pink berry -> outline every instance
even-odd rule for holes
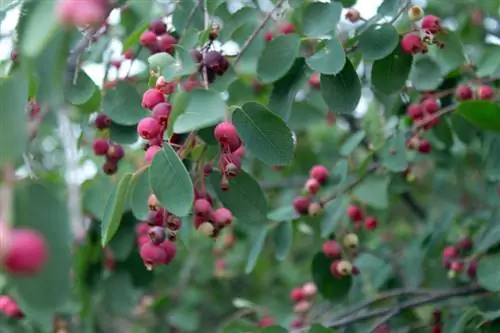
[[[439,106],[438,101],[437,101],[433,98],[427,98],[422,102],[422,106],[423,110],[429,114],[434,114],[439,108]]]
[[[168,119],[172,110],[172,105],[167,102],[161,102],[163,103],[159,103],[153,107],[152,112],[152,117],[158,120],[162,126],[166,125],[168,121]]]
[[[414,121],[419,120],[423,118],[424,112],[422,106],[419,104],[412,104],[408,106],[407,111],[407,115]]]
[[[150,47],[157,44],[157,37],[155,33],[151,31],[146,31],[142,33],[140,37],[140,44],[145,47]]]
[[[272,317],[268,316],[264,316],[266,317],[261,318],[258,323],[259,328],[263,328],[265,327],[272,326],[276,323],[275,322]]]
[[[150,88],[143,94],[141,106],[144,108],[152,110],[157,104],[165,102],[165,96],[159,90],[152,88]]]
[[[457,248],[460,249],[467,251],[469,251],[471,250],[473,246],[473,242],[471,238],[469,236],[465,236],[457,242]]]
[[[231,122],[226,121],[217,125],[214,129],[214,136],[217,141],[226,149],[228,149],[231,153],[239,147],[241,142],[236,128]]]
[[[305,190],[310,194],[315,194],[320,190],[320,186],[321,186],[317,179],[313,178],[309,178],[311,179],[308,179],[304,187]]]
[[[153,139],[153,138],[157,137],[160,132],[160,125],[158,120],[152,117],[147,117],[142,119],[141,120],[137,127],[137,133],[143,138],[147,140]]]
[[[330,241],[326,241],[323,245],[322,250],[326,257],[334,259],[340,258],[342,251],[342,247],[340,243],[335,240],[328,240]]]
[[[405,52],[409,54],[416,54],[421,52],[425,50],[425,46],[420,37],[420,36],[413,34],[406,34],[401,41],[401,46],[404,51]]]
[[[265,41],[269,42],[270,41],[274,38],[273,33],[271,31],[267,31],[264,36]]]
[[[302,290],[306,298],[310,298],[316,295],[317,291],[317,286],[312,282],[307,282],[309,283],[305,283],[302,287]]]
[[[309,213],[308,212],[310,201],[308,198],[299,196],[294,199],[293,204],[295,210],[298,214],[302,215],[306,215]]]
[[[103,113],[99,113],[95,119],[95,121],[94,123],[96,128],[101,130],[109,128],[111,124],[111,120],[107,115]]]
[[[324,184],[327,180],[329,176],[329,172],[325,166],[321,165],[315,165],[315,166],[311,168],[309,175],[312,178],[316,179],[320,184]]]
[[[290,294],[290,297],[293,302],[298,302],[302,301],[305,297],[304,293],[302,289],[303,288],[293,288]]]
[[[483,100],[490,100],[494,98],[495,93],[493,89],[489,86],[485,85],[483,85],[479,87],[477,91],[478,99]]]
[[[162,264],[168,265],[175,257],[176,255],[176,244],[168,240],[166,240],[160,244],[160,248],[164,251],[165,256],[163,262],[162,260]]]
[[[110,144],[110,145],[106,154],[107,159],[113,161],[117,161],[121,160],[124,156],[125,153],[123,148],[121,145],[117,144]]]
[[[286,22],[279,26],[279,32],[282,34],[290,34],[295,32],[295,28],[293,24],[288,22]]]
[[[315,89],[319,89],[320,87],[320,74],[318,73],[313,73],[309,79],[308,82],[310,87]]]
[[[455,95],[458,100],[462,101],[469,100],[473,99],[474,95],[474,93],[472,89],[467,85],[465,84],[461,84],[463,85],[459,85],[456,91]]]
[[[92,147],[94,154],[98,156],[105,156],[109,148],[109,142],[107,139],[101,138],[96,138],[93,142]]]
[[[432,34],[434,34],[440,31],[441,29],[440,23],[440,19],[438,17],[431,15],[427,15],[422,19],[421,26],[424,30]]]
[[[160,52],[166,52],[171,54],[175,51],[174,46],[177,42],[177,41],[174,37],[169,34],[165,34],[159,38],[158,41],[158,47]]]
[[[60,0],[56,7],[56,14],[60,22],[65,25],[86,26],[86,25],[97,26],[101,24],[105,21],[107,13],[107,5],[105,1],[99,0]]]
[[[219,226],[227,226],[231,224],[233,217],[232,212],[228,209],[224,207],[222,207],[215,210],[212,214],[212,218],[216,225]]]
[[[140,222],[142,223],[137,224],[135,228],[136,235],[139,236],[147,234],[147,233],[149,229],[149,225],[145,222]]]
[[[166,24],[160,19],[159,19],[151,22],[150,25],[149,30],[153,32],[155,35],[159,36],[165,33],[166,33]]]
[[[444,258],[450,259],[452,258],[456,258],[458,254],[458,249],[453,246],[448,246],[443,249],[442,256]]]
[[[418,151],[423,154],[427,154],[431,152],[432,148],[432,146],[430,142],[426,140],[422,139],[424,140],[420,140],[418,144]]]
[[[372,230],[376,229],[377,225],[377,221],[374,217],[368,216],[365,220],[365,226],[367,230]]]
[[[143,244],[140,250],[140,255],[145,265],[148,269],[152,269],[154,266],[164,262],[166,257],[165,251],[159,246],[157,246],[150,242]]]
[[[6,271],[14,275],[25,276],[32,276],[42,270],[48,258],[48,249],[44,238],[38,231],[27,229],[13,229],[11,235],[11,241],[10,246],[3,259],[3,265]]]
[[[199,198],[201,199],[197,199],[194,203],[193,209],[196,215],[203,217],[207,217],[211,212],[212,211],[212,207],[211,203],[207,200],[203,198]]]
[[[153,145],[148,148],[145,153],[145,160],[148,164],[152,163],[154,157],[158,151],[162,150],[163,149],[159,146]]]
[[[350,205],[347,210],[347,214],[350,219],[354,222],[357,222],[363,220],[363,214],[361,208],[355,205]]]
[[[453,261],[450,268],[451,270],[458,273],[458,272],[462,272],[464,268],[464,263],[461,261]]]

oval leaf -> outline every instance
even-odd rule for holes
[[[268,232],[269,228],[263,228],[252,238],[252,244],[247,261],[245,268],[245,273],[247,274],[253,271],[257,262],[259,256],[263,249],[264,245]]]
[[[344,67],[341,72],[336,75],[329,75],[321,74],[320,82],[322,95],[325,102],[335,113],[350,113],[355,110],[361,97],[361,83],[356,71],[351,62],[347,59]]]
[[[101,237],[102,247],[106,246],[115,234],[119,227],[122,216],[126,207],[130,183],[133,175],[129,173],[124,175],[111,195],[107,200],[105,210],[104,210],[101,228]]]
[[[288,222],[282,222],[278,224],[274,233],[274,239],[273,237],[275,247],[276,255],[277,260],[281,261],[285,259],[289,251],[292,244],[293,234],[293,226],[291,222],[287,221]]]
[[[382,209],[387,208],[389,204],[388,193],[388,189],[390,178],[386,176],[371,175],[364,180],[353,190],[352,194],[360,201],[375,208]]]
[[[406,153],[406,141],[405,134],[400,131],[395,133],[387,140],[385,144],[382,148],[380,152],[380,156],[381,164],[389,170],[395,172],[401,172],[407,169],[408,165],[408,161]]]
[[[294,63],[299,51],[300,45],[300,37],[296,34],[289,34],[287,35],[282,35],[278,36],[266,44],[264,50],[259,58],[257,66],[257,74],[260,84],[266,84],[271,83],[285,76]]]
[[[130,201],[131,209],[135,217],[140,220],[146,220],[148,215],[149,210],[148,203],[148,198],[151,193],[150,181],[149,168],[139,173],[134,175],[131,181],[130,197]]]
[[[65,97],[71,104],[76,105],[80,105],[84,104],[92,98],[97,88],[96,84],[93,81],[83,70],[79,70],[75,84],[65,86]]]
[[[106,91],[104,97],[103,95],[102,104],[103,112],[106,114],[115,122],[122,125],[135,125],[143,118],[149,115],[147,111],[141,108],[141,97],[133,85],[127,82],[118,82],[114,88]]]
[[[441,83],[443,79],[439,65],[433,60],[429,57],[422,57],[414,61],[413,66],[410,72],[410,79],[414,88],[420,91],[435,90]]]
[[[399,43],[399,35],[392,24],[387,23],[380,25],[373,25],[365,31],[359,36],[359,50],[366,60],[378,60],[383,58],[392,53]]]
[[[384,58],[376,61],[373,63],[371,71],[371,81],[373,86],[379,91],[386,94],[391,94],[400,90],[405,84],[409,76],[412,65],[413,57],[404,52],[399,45],[391,54]]]
[[[173,214],[180,217],[186,216],[191,210],[194,199],[193,185],[189,173],[177,154],[169,145],[165,145],[163,149],[156,154],[151,164],[149,171],[151,188],[162,206],[164,208]]]
[[[183,105],[183,109],[177,117],[173,126],[173,131],[176,133],[185,133],[213,125],[221,121],[224,117],[226,108],[226,104],[223,100],[219,92],[207,89],[195,89],[184,95],[181,96],[186,99],[182,101]]]
[[[245,104],[240,108],[235,110],[232,116],[232,120],[238,131],[245,145],[245,148],[261,161],[269,165],[287,165],[292,161],[294,152],[294,146],[292,133],[283,120],[277,115],[271,112],[258,103],[251,102]]]
[[[337,198],[327,205],[325,209],[325,214],[321,222],[321,238],[328,238],[335,230],[340,220],[345,213],[349,203],[349,198],[344,195]]]
[[[342,9],[342,5],[337,2],[324,3],[320,2],[311,2],[305,8],[302,17],[302,25],[304,34],[313,37],[320,37],[335,29],[340,19]]]
[[[349,276],[338,279],[333,276],[330,270],[332,260],[326,258],[322,252],[318,252],[314,257],[312,261],[312,273],[313,281],[316,285],[320,294],[325,298],[332,301],[339,301],[345,298],[349,293],[352,283],[352,277]]]
[[[334,37],[327,41],[326,42],[325,47],[320,50],[306,60],[307,65],[313,70],[320,73],[327,74],[337,74],[344,68],[346,60],[344,49],[340,43],[337,38]]]
[[[500,256],[487,256],[480,259],[477,269],[477,277],[479,285],[488,290],[494,292],[500,292]]]
[[[484,130],[499,132],[500,130],[500,106],[492,102],[486,101],[467,101],[459,104],[456,112],[462,116],[477,127]]]

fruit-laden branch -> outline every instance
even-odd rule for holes
[[[470,286],[453,289],[445,291],[430,292],[427,296],[419,296],[394,306],[380,308],[369,311],[359,312],[365,307],[357,307],[355,312],[351,311],[327,322],[325,326],[332,328],[338,328],[357,323],[369,319],[383,317],[384,321],[382,322],[377,322],[377,326],[380,325],[389,320],[393,317],[398,315],[404,310],[414,308],[447,300],[452,298],[459,297],[476,296],[489,293],[486,290],[479,286],[473,285],[475,286]],[[362,304],[367,306],[388,298],[385,294]],[[406,293],[402,290],[390,295],[393,297],[410,294],[414,294],[416,292],[411,290]]]

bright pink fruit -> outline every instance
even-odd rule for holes
[[[140,37],[140,44],[145,47],[150,47],[157,44],[157,37],[155,33],[151,31],[146,31],[142,33]]]
[[[422,106],[419,104],[410,104],[407,108],[407,115],[414,121],[422,119],[424,114]]]
[[[172,105],[167,102],[163,102],[156,105],[155,106],[152,110],[152,117],[156,119],[160,122],[160,124],[164,126],[168,121],[168,119],[172,110]]]
[[[434,34],[440,31],[441,29],[440,23],[440,19],[438,17],[431,15],[427,15],[422,19],[421,26],[424,30],[432,34]]]
[[[94,154],[98,156],[105,156],[109,148],[109,142],[107,139],[101,138],[96,138],[93,142],[92,147]]]
[[[141,102],[142,107],[148,109],[152,110],[157,104],[165,102],[165,96],[159,90],[152,88],[150,88],[144,92],[142,99],[142,104]]]
[[[163,263],[166,259],[166,255],[164,250],[159,246],[154,245],[150,241],[141,246],[140,251],[140,255],[145,265],[148,269],[152,269],[156,265]]]
[[[365,218],[365,226],[367,230],[372,230],[376,229],[377,225],[377,220],[373,217],[369,216]]]
[[[298,302],[302,301],[305,297],[304,293],[302,289],[303,288],[293,288],[290,294],[290,297],[293,302]]]
[[[265,41],[269,42],[270,41],[274,38],[273,33],[271,31],[267,31],[264,36]]]
[[[232,212],[228,209],[224,207],[222,207],[215,210],[212,214],[212,218],[216,225],[219,226],[227,226],[231,224],[233,217]]]
[[[99,26],[105,21],[107,14],[107,1],[99,0],[60,0],[56,7],[56,14],[59,20],[63,24],[68,25],[87,26],[85,25],[95,26]]]
[[[236,128],[230,121],[226,121],[217,125],[214,129],[214,136],[217,141],[225,148],[232,152],[240,146],[241,142]]]
[[[489,86],[485,85],[483,85],[479,87],[477,91],[478,98],[481,100],[490,100],[494,98],[495,93],[493,89]]]
[[[313,178],[309,178],[304,186],[304,189],[310,194],[315,194],[319,191],[321,186],[317,179]]]
[[[168,240],[166,240],[160,244],[160,246],[163,250],[165,254],[165,257],[162,263],[166,265],[167,265],[175,258],[176,254],[176,244]]]
[[[301,215],[305,215],[309,213],[308,212],[310,201],[308,198],[299,196],[294,199],[293,204],[294,208],[297,213]]]
[[[281,34],[290,34],[294,32],[295,32],[295,28],[293,24],[288,22],[281,24],[278,29]]]
[[[13,229],[11,235],[11,241],[10,246],[3,259],[3,265],[6,271],[14,275],[25,276],[31,276],[36,274],[41,270],[42,270],[48,258],[48,249],[44,238],[38,231],[27,229]]]
[[[150,164],[153,160],[154,157],[158,151],[162,150],[163,149],[159,146],[153,145],[148,148],[145,153],[145,159],[146,163]]]
[[[425,50],[426,48],[424,44],[421,39],[421,37],[415,34],[406,34],[401,41],[401,46],[404,51],[409,54],[416,54],[421,52]]]
[[[272,326],[276,323],[275,322],[272,317],[268,316],[264,316],[266,317],[261,318],[258,323],[259,328],[263,328],[265,327]]]
[[[455,93],[456,98],[461,101],[469,100],[473,99],[474,95],[472,88],[465,84],[461,84],[463,85],[459,85]]]
[[[149,30],[151,31],[158,36],[162,35],[162,34],[166,33],[166,24],[160,19],[159,19],[152,21],[150,24]]]
[[[111,124],[111,120],[107,115],[103,113],[99,113],[95,119],[94,123],[96,128],[101,130],[109,128]]]
[[[147,117],[142,119],[141,119],[137,127],[137,133],[143,138],[147,140],[153,139],[153,138],[157,137],[160,132],[160,125],[158,120],[152,117]]]
[[[327,180],[329,176],[329,172],[327,168],[325,166],[321,165],[316,165],[311,168],[309,175],[312,178],[316,179],[320,184],[324,184]]]
[[[439,106],[438,101],[433,98],[426,98],[422,103],[422,107],[426,113],[427,112],[429,114],[434,114],[439,108]]]
[[[320,88],[320,74],[318,73],[313,73],[309,79],[308,82],[311,88],[318,89]]]
[[[350,219],[354,222],[362,221],[363,217],[362,209],[355,205],[350,205],[347,210],[347,214]]]
[[[458,254],[458,249],[453,246],[448,246],[443,249],[442,256],[444,258],[450,259],[452,258],[456,258]]]
[[[342,251],[342,247],[340,243],[335,240],[329,240],[324,243],[322,249],[323,252],[327,257],[335,259],[340,258]]]
[[[166,52],[170,54],[174,53],[174,47],[177,42],[177,41],[174,37],[169,34],[165,34],[159,38],[158,41],[158,47],[160,52]]]
[[[212,210],[212,206],[210,202],[204,198],[200,198],[200,199],[195,200],[193,207],[195,214],[199,216],[206,217],[210,214]]]

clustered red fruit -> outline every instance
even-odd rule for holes
[[[0,312],[8,318],[17,319],[22,319],[24,318],[24,314],[20,308],[17,303],[12,297],[4,295],[0,295]]]
[[[448,246],[443,249],[442,256],[442,264],[445,269],[448,269],[448,274],[450,278],[454,278],[465,271],[467,275],[470,279],[476,279],[476,272],[478,261],[474,258],[468,258],[467,256],[471,251],[473,247],[473,242],[471,238],[466,235],[453,245]]]
[[[440,48],[444,47],[443,43],[435,38],[434,36],[444,31],[441,26],[440,19],[432,15],[428,15],[423,18],[421,24],[421,31],[424,36],[422,37],[419,32],[411,32],[407,34],[402,38],[401,42],[401,46],[404,51],[409,54],[427,53],[429,45],[435,45]],[[420,11],[421,8],[417,8],[416,11]],[[409,16],[411,12],[412,13],[410,8]],[[416,18],[417,16],[413,17]]]
[[[495,96],[495,92],[493,88],[487,85],[483,84],[477,87],[475,94],[474,91],[469,85],[465,84],[460,84],[457,88],[455,92],[455,96],[458,101],[463,101],[470,100],[476,98],[480,100],[492,100]]]
[[[347,215],[354,224],[355,230],[361,229],[363,225],[368,230],[372,230],[377,229],[378,223],[375,217],[371,216],[366,216],[360,206],[350,204],[347,209]]]
[[[107,137],[108,133],[107,130],[111,125],[111,119],[106,115],[102,113],[98,113],[96,117],[94,123],[95,128],[99,131],[100,136],[94,139],[92,143],[92,147],[93,153],[97,156],[101,156],[105,157],[105,162],[102,167],[103,172],[107,175],[112,175],[116,173],[118,169],[118,164],[123,158],[125,154],[124,148],[120,145],[116,143],[111,142]]]
[[[436,309],[433,311],[432,326],[432,333],[442,333],[442,313],[440,309]]]
[[[175,45],[178,43],[177,39],[167,32],[167,28],[165,23],[160,18],[150,23],[149,29],[141,34],[140,39],[140,44],[149,50],[151,54],[163,52],[173,54],[175,49]]]
[[[106,0],[59,0],[56,7],[56,13],[59,20],[63,25],[84,26],[98,26],[104,23],[109,12],[110,3]]]
[[[282,23],[276,27],[276,30],[272,30],[268,31],[264,34],[264,38],[267,42],[271,41],[274,37],[275,34],[281,35],[285,35],[294,33],[295,31],[295,27],[292,23],[288,22],[284,22]]]
[[[307,323],[307,319],[311,309],[312,309],[313,301],[317,293],[317,289],[316,285],[312,282],[308,282],[299,287],[293,288],[290,294],[290,298],[294,305],[294,311],[296,318],[292,322],[290,326],[291,329],[299,329],[303,328]]]
[[[225,207],[221,207],[216,209],[213,208],[213,201],[209,194],[195,189],[195,199],[193,207],[193,223],[196,229],[202,234],[215,239],[218,237],[223,229],[231,225],[233,218],[231,211]]]
[[[326,184],[330,174],[328,170],[325,166],[321,165],[315,165],[310,169],[309,173],[309,177],[305,184],[303,189],[304,195],[296,197],[293,202],[293,206],[296,212],[301,215],[305,215],[316,216],[322,210],[323,206],[321,202],[316,200],[316,197],[320,190],[322,186]]]
[[[359,270],[350,261],[346,259],[346,256],[356,257],[359,243],[359,239],[357,235],[353,233],[349,233],[344,236],[342,244],[334,239],[329,240],[324,243],[322,247],[322,251],[326,258],[333,260],[330,267],[331,275],[337,279],[341,279],[342,277],[359,274]]]
[[[232,122],[228,121],[225,121],[215,126],[213,134],[220,147],[220,154],[218,164],[219,169],[222,174],[220,185],[220,188],[224,191],[229,191],[229,180],[237,176],[241,169],[241,162],[246,152],[244,144],[239,135],[236,128]]]

